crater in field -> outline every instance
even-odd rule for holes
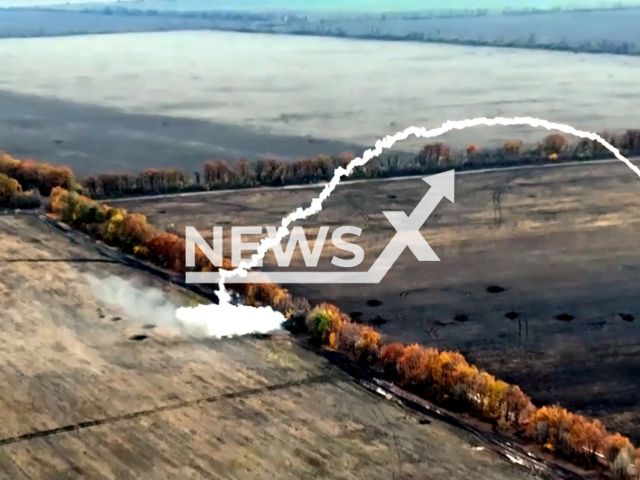
[[[431,420],[424,418],[423,418],[419,420],[419,424],[422,425],[430,425],[432,423]]]
[[[504,317],[510,320],[514,320],[518,318],[519,318],[520,314],[519,313],[512,310],[513,311],[507,312],[504,316]]]
[[[354,312],[350,312],[349,315],[354,323],[361,323],[362,321],[362,319],[363,313],[358,311],[352,311]]]
[[[570,322],[571,321],[575,318],[575,316],[567,313],[563,313],[556,315],[554,318],[560,321]]]
[[[370,322],[371,324],[376,326],[380,326],[385,324],[388,323],[388,320],[378,315],[377,314]]]
[[[470,320],[467,314],[458,314],[454,316],[454,320],[458,322],[463,323],[467,322]]]
[[[135,341],[143,341],[149,338],[149,336],[145,334],[137,334],[130,337],[129,338],[130,340]]]
[[[273,338],[273,335],[265,333],[251,333],[253,334],[249,334],[248,337],[259,340],[267,340]]]
[[[618,313],[618,316],[623,320],[627,322],[633,322],[635,319],[636,318],[632,315],[628,313]]]
[[[386,196],[388,197],[386,198],[391,199],[395,199],[398,197],[395,195],[390,195],[392,194]]]
[[[602,330],[604,326],[605,326],[607,322],[605,321],[598,321],[594,322],[591,322],[587,324],[587,326],[594,327],[594,329],[598,330]]]
[[[144,324],[142,328],[146,330],[151,330],[156,328],[158,326],[154,324]]]
[[[492,286],[487,287],[486,290],[489,293],[496,294],[504,292],[506,289],[500,286],[496,285],[492,285]]]
[[[398,295],[402,298],[405,298],[411,294],[420,293],[424,293],[429,291],[429,288],[418,288],[410,290],[403,291]],[[444,288],[443,291],[445,291]]]
[[[383,302],[379,300],[375,299],[369,299],[371,300],[367,300],[366,305],[372,307],[377,307],[383,305]]]
[[[117,322],[121,320],[122,320],[122,318],[118,316],[113,316],[115,317],[112,317],[111,321],[113,322]]]

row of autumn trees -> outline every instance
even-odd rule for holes
[[[535,443],[558,456],[590,469],[606,465],[615,479],[633,480],[640,479],[640,449],[636,449],[629,439],[617,433],[609,433],[599,421],[572,413],[557,405],[536,408],[526,394],[517,386],[511,385],[468,363],[461,353],[423,347],[417,344],[383,343],[381,335],[371,327],[354,323],[334,305],[324,303],[310,310],[306,317],[305,326],[312,339],[325,346],[348,353],[358,361],[384,372],[387,377],[411,391],[438,404],[486,421],[503,432],[512,432],[522,438]]]
[[[252,163],[246,160],[231,162],[224,160],[213,160],[205,163],[202,171],[189,175],[178,169],[149,169],[137,174],[102,174],[89,177],[82,183],[87,196],[98,199],[129,196],[231,188],[249,188],[259,186],[278,186],[316,183],[330,180],[336,168],[346,166],[354,154],[345,153],[337,156],[322,156],[290,162],[274,159],[267,159]],[[505,141],[501,148],[489,149],[471,145],[465,150],[455,150],[440,142],[426,144],[416,156],[407,158],[396,155],[376,158],[353,172],[351,179],[376,178],[436,173],[449,168],[467,169],[542,163],[553,161],[584,160],[602,158],[612,156],[600,143],[590,140],[581,140],[573,144],[562,134],[549,134],[536,147],[527,149],[522,141],[514,140]],[[640,130],[629,130],[624,133],[614,135],[606,133],[599,134],[626,155],[640,154]]]
[[[126,253],[148,261],[159,267],[181,273],[187,271],[185,260],[186,243],[184,238],[171,233],[158,231],[150,225],[144,215],[129,212],[120,208],[114,208],[72,191],[56,186],[51,192],[49,206],[51,213],[57,218],[71,226],[111,246],[116,247]],[[277,305],[278,295],[286,295],[282,297],[289,307],[294,304],[284,289],[276,285],[264,284],[253,285],[239,284],[232,287],[247,297],[249,304],[267,303]],[[200,250],[196,249],[195,267],[190,270],[197,271],[213,271],[218,268],[213,266]],[[223,268],[232,269],[231,263],[226,257],[223,261]]]
[[[41,195],[48,196],[54,187],[73,188],[75,184],[73,172],[67,167],[54,166],[41,162],[19,160],[0,152],[0,207],[21,208],[35,208],[41,205]]]
[[[574,414],[558,406],[535,407],[528,396],[517,386],[508,384],[468,363],[462,354],[423,347],[416,344],[384,343],[380,334],[372,327],[355,323],[335,306],[325,303],[313,307],[304,299],[292,296],[287,290],[275,284],[239,284],[230,286],[246,298],[248,305],[268,305],[285,314],[291,329],[307,332],[317,344],[346,353],[355,360],[379,371],[408,390],[444,406],[488,422],[501,431],[513,433],[579,465],[589,468],[607,466],[615,478],[628,480],[640,478],[640,452],[624,436],[609,433],[599,421]],[[64,222],[108,244],[163,268],[182,273],[188,270],[185,264],[185,240],[177,235],[158,231],[148,224],[145,216],[110,207],[80,194],[56,187],[51,191],[50,206],[53,215]],[[197,248],[195,271],[213,271],[217,268]],[[223,263],[224,268],[232,268],[226,258]]]
[[[273,159],[262,160],[252,163],[244,159],[230,163],[224,160],[214,160],[206,162],[202,173],[198,172],[191,176],[178,169],[149,169],[137,174],[103,174],[91,176],[78,183],[71,169],[28,160],[19,160],[0,152],[0,174],[16,181],[19,186],[0,176],[0,202],[0,206],[17,206],[38,203],[38,195],[48,196],[54,186],[70,190],[80,190],[88,196],[95,199],[228,188],[248,188],[260,186],[280,186],[294,184],[310,184],[330,180],[337,168],[346,166],[355,155],[345,153],[337,156],[322,156],[290,162]],[[600,143],[590,140],[581,140],[573,144],[562,134],[549,134],[534,148],[527,149],[522,141],[507,140],[501,148],[483,149],[471,144],[465,151],[457,151],[440,142],[426,144],[414,158],[402,158],[398,155],[376,158],[354,171],[350,178],[378,178],[435,173],[449,168],[466,169],[541,163],[552,161],[583,160],[603,158],[611,155]],[[614,135],[605,133],[599,134],[626,155],[640,155],[640,130],[630,130]]]

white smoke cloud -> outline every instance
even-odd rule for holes
[[[245,335],[257,333],[269,333],[280,330],[285,319],[283,315],[269,307],[254,307],[243,305],[235,305],[221,301],[219,305],[202,305],[191,308],[187,307],[179,308],[175,316],[186,325],[199,324],[205,323],[209,337],[221,338]]]
[[[158,289],[144,287],[131,281],[115,276],[100,278],[90,275],[86,275],[86,279],[91,287],[96,298],[105,304],[120,308],[126,312],[128,318],[133,323],[161,325],[165,327],[174,328],[178,326],[175,316],[176,305],[170,300],[164,292]]]
[[[129,322],[137,326],[151,325],[189,337],[206,338],[223,338],[258,333],[269,333],[280,330],[285,319],[281,314],[267,307],[257,308],[225,302],[219,306],[206,304],[193,307],[181,307],[171,300],[166,293],[159,289],[141,286],[117,276],[110,276],[103,278],[87,275],[87,280],[96,298],[101,302],[126,311]]]

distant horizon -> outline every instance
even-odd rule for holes
[[[532,9],[548,10],[555,8],[569,9],[578,8],[613,8],[617,6],[640,6],[640,0],[630,1],[578,0],[569,1],[547,0],[524,0],[515,5],[512,0],[492,0],[488,2],[480,2],[476,0],[450,0],[446,3],[438,0],[305,0],[303,9],[299,7],[299,1],[291,0],[116,0],[110,1],[92,0],[0,0],[0,8],[33,7],[47,7],[84,6],[135,5],[139,8],[144,7],[151,9],[172,10],[203,10],[212,9],[235,10],[256,10],[320,11],[318,10],[371,12],[394,11],[420,11],[435,10],[450,11],[476,9],[487,9],[493,11]]]

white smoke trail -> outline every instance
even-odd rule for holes
[[[398,141],[407,139],[411,135],[421,138],[435,138],[453,130],[461,130],[478,126],[507,126],[526,125],[536,128],[542,127],[548,130],[555,130],[585,139],[596,141],[602,145],[640,177],[640,169],[634,165],[626,158],[620,154],[619,150],[595,133],[578,130],[568,125],[552,122],[542,119],[531,117],[498,117],[492,118],[481,117],[457,121],[446,121],[441,127],[427,130],[423,127],[409,127],[405,130],[377,141],[374,149],[370,149],[364,152],[363,156],[352,160],[346,168],[340,167],[335,170],[333,178],[325,187],[317,198],[313,199],[310,206],[304,209],[300,207],[283,219],[275,237],[267,237],[262,239],[256,253],[252,255],[251,260],[241,262],[238,267],[232,270],[219,269],[220,276],[218,296],[220,304],[229,304],[230,297],[225,288],[225,281],[234,276],[246,277],[249,270],[254,267],[264,258],[269,249],[278,244],[289,234],[288,226],[295,221],[305,219],[322,211],[322,205],[340,182],[341,178],[350,175],[356,168],[364,165],[372,159],[381,155],[385,149],[389,149]]]

